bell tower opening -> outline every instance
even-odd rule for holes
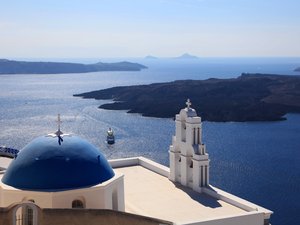
[[[185,121],[182,121],[181,124],[181,141],[184,142],[186,141],[186,128]]]

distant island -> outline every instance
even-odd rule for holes
[[[151,55],[148,55],[144,58],[147,59],[157,59],[159,58]]]
[[[270,121],[283,120],[286,113],[300,113],[300,76],[275,75],[263,74],[243,74],[237,78],[227,79],[217,79],[213,78],[205,80],[182,80],[164,83],[156,83],[148,85],[143,85],[116,87],[74,95],[85,98],[104,99],[111,99],[116,102],[101,105],[100,108],[114,110],[129,110],[128,113],[139,113],[144,116],[165,118],[172,117],[183,107],[187,98],[190,98],[195,108],[203,120],[212,121]]]
[[[179,56],[175,57],[160,58],[155,56],[149,55],[147,55],[144,59],[152,60],[157,59],[177,59],[188,60],[192,60],[199,59],[199,57],[192,55],[188,53],[185,53]]]
[[[17,61],[4,59],[0,59],[0,74],[48,74],[71,73],[83,73],[103,71],[139,71],[148,67],[137,63],[126,62],[106,63],[101,62],[93,64],[68,63],[60,62],[37,62]]]
[[[192,55],[188,53],[184,53],[186,54],[182,54],[181,56],[175,57],[175,59],[200,59],[196,56]]]
[[[294,70],[295,71],[300,72],[300,67],[299,67]]]

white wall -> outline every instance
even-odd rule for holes
[[[263,213],[259,213],[255,212],[256,213],[249,213],[249,215],[245,215],[237,216],[236,215],[232,217],[215,218],[212,220],[203,221],[199,222],[194,222],[182,224],[183,225],[264,225],[264,218]]]
[[[15,189],[4,184],[0,182],[0,197],[1,195],[0,207],[7,207],[14,203],[18,203],[23,201],[32,199],[39,207],[44,208],[71,208],[73,200],[79,199],[84,201],[86,208],[101,209],[113,209],[113,193],[117,193],[116,194],[120,199],[118,201],[118,210],[124,211],[125,207],[124,198],[124,176],[121,174],[117,174],[108,181],[88,188],[84,188],[72,190],[55,192],[46,192],[26,191]]]

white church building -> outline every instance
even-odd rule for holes
[[[187,106],[176,115],[176,130],[169,150],[170,168],[159,164],[143,157],[128,158],[109,160],[93,145],[77,136],[65,134],[58,129],[56,133],[36,138],[22,149],[15,159],[9,160],[4,158],[0,158],[0,208],[4,209],[17,205],[7,217],[10,224],[18,225],[18,220],[23,219],[22,225],[39,225],[39,209],[77,209],[109,210],[121,212],[167,221],[171,224],[195,225],[268,225],[272,211],[264,208],[214,187],[209,182],[209,156],[202,141],[202,120],[191,106],[191,102],[187,100]],[[17,210],[21,207],[27,210]]]

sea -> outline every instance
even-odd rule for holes
[[[143,156],[168,166],[169,162],[168,149],[175,131],[175,124],[172,118],[166,119],[143,117],[138,114],[129,114],[125,111],[115,111],[99,109],[99,105],[112,101],[106,100],[83,99],[72,95],[75,94],[117,86],[135,85],[189,79],[228,78],[235,78],[244,72],[289,75],[300,75],[293,70],[300,65],[300,58],[200,58],[196,60],[162,59],[131,59],[126,60],[144,64],[149,68],[138,72],[102,72],[75,74],[0,75],[0,144],[14,148],[21,149],[34,138],[57,130],[57,114],[61,114],[62,123],[61,130],[66,133],[76,134],[86,139],[98,147],[109,159],[138,156]],[[269,209],[274,212],[271,218],[272,225],[295,225],[300,223],[300,114],[287,114],[285,121],[267,122],[203,122],[203,141],[206,145],[211,160],[210,181],[212,185]],[[116,141],[115,145],[107,145],[105,141],[106,137],[106,131],[110,127],[115,131]],[[91,63],[99,61],[98,59],[57,59],[54,61],[65,61]],[[101,59],[101,61],[117,61],[125,59]],[[193,96],[189,97],[193,103]],[[181,107],[185,107],[184,101]]]

